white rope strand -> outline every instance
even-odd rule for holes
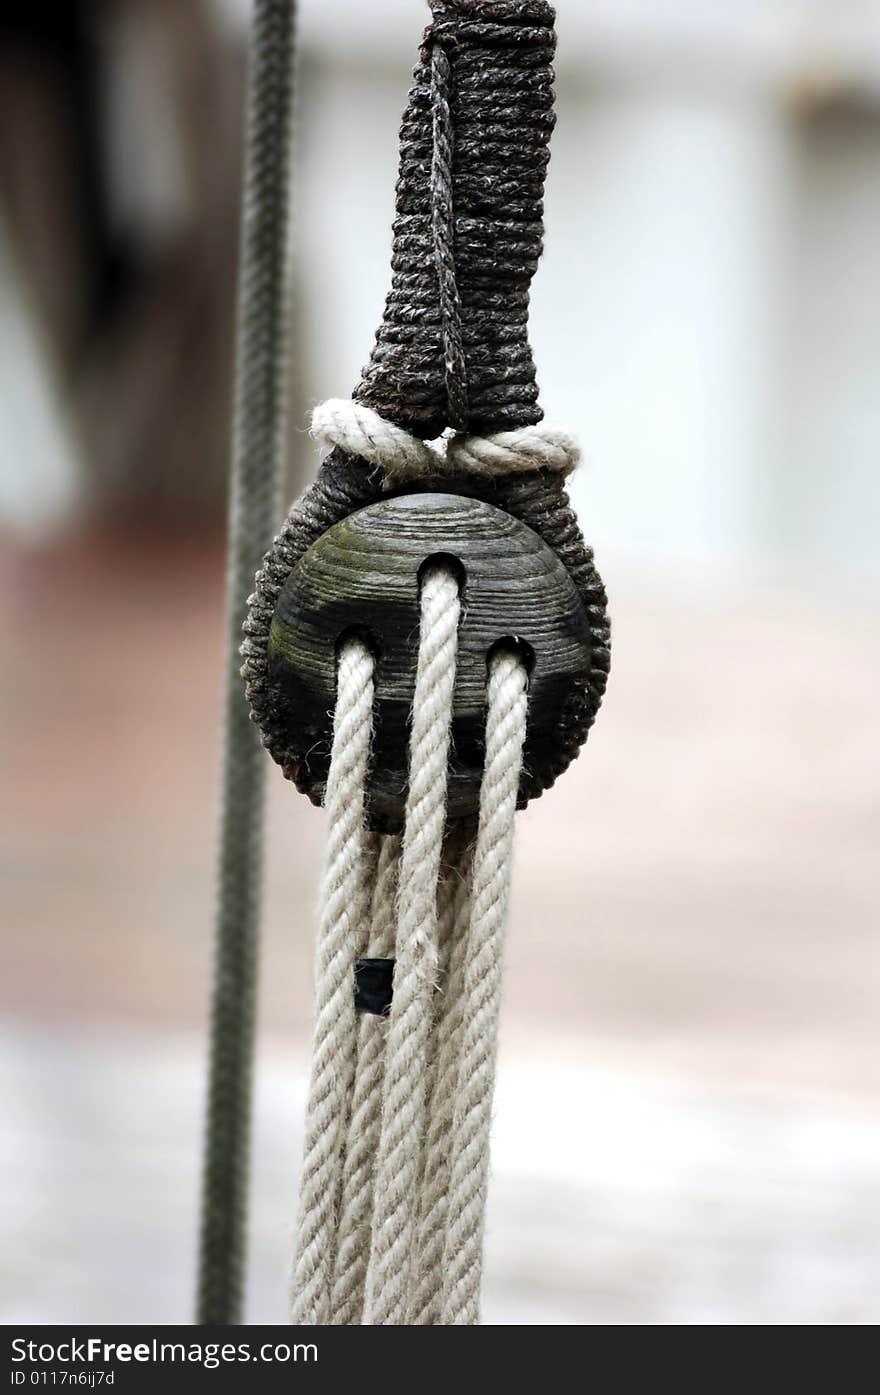
[[[480,476],[495,476],[544,469],[567,475],[574,470],[580,459],[580,450],[576,440],[568,431],[543,423],[484,436],[462,434],[453,436],[448,443],[446,453],[447,469]]]
[[[430,474],[438,468],[438,457],[431,447],[399,426],[386,420],[370,408],[352,399],[330,398],[312,410],[311,435],[326,447],[338,446],[391,474],[415,476]]]
[[[388,483],[460,473],[483,477],[500,476],[542,469],[568,476],[581,458],[578,443],[571,433],[543,422],[482,437],[461,432],[432,446],[356,400],[332,398],[313,408],[310,434],[325,447],[337,446],[381,469]]]
[[[345,1153],[331,1307],[331,1323],[341,1325],[360,1325],[363,1314],[366,1275],[369,1261],[375,1157],[380,1135],[387,1018],[364,1012],[360,1021],[357,1065]],[[373,897],[368,955],[373,958],[391,958],[394,952],[397,884],[399,872],[400,837],[388,836],[381,838]]]
[[[463,1036],[451,1146],[451,1169],[447,1203],[449,1219],[442,1268],[441,1322],[447,1326],[478,1323],[489,1140],[494,1083],[505,920],[511,877],[514,820],[527,718],[527,672],[516,653],[497,652],[490,665],[485,760],[474,858],[469,930],[465,957],[462,1005]]]
[[[333,746],[325,799],[329,825],[316,969],[315,1041],[308,1110],[292,1315],[297,1324],[470,1324],[477,1323],[504,927],[511,872],[513,829],[527,719],[527,673],[520,657],[505,650],[492,657],[489,670],[485,756],[476,843],[463,850],[459,831],[444,848],[447,778],[460,611],[458,580],[441,566],[423,578],[418,662],[412,716],[409,783],[403,839],[366,833],[365,803],[374,693],[372,656],[361,640],[350,640],[340,650]],[[354,960],[366,951],[374,958],[396,958],[390,1019],[357,1015],[354,1003]]]
[[[449,1147],[458,1082],[463,1015],[462,1001],[470,901],[471,848],[459,854],[458,865],[447,878],[449,916],[446,965],[441,987],[429,1107],[429,1117],[422,1172],[417,1252],[409,1309],[409,1323],[419,1325],[433,1325],[439,1321],[444,1245],[448,1210],[447,1201],[450,1168]]]
[[[419,1170],[426,1111],[426,1073],[437,968],[437,885],[446,815],[447,770],[460,607],[457,579],[446,569],[427,571],[422,583],[420,639],[410,743],[410,773],[399,881],[399,912],[393,997],[387,1040],[381,1137],[376,1172],[372,1251],[370,1264],[371,1322],[398,1325],[406,1323],[410,1264],[417,1219]]]
[[[346,641],[339,654],[333,748],[325,795],[328,829],[316,961],[316,999],[313,1056],[308,1104],[291,1317],[295,1324],[327,1324],[330,1308],[330,1287],[343,1145],[357,1052],[357,1017],[354,1004],[353,975],[355,958],[365,950],[368,926],[366,907],[367,870],[364,795],[369,756],[374,688],[372,655],[360,639]]]

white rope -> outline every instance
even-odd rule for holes
[[[408,1316],[410,1324],[433,1325],[439,1321],[443,1257],[448,1212],[449,1146],[458,1083],[463,1014],[462,992],[469,917],[472,849],[465,849],[446,881],[445,905],[447,924],[442,938],[446,940],[446,964],[441,987],[429,1105],[428,1127],[423,1160],[416,1257]]]
[[[366,1273],[368,1268],[373,1207],[374,1162],[380,1134],[387,1018],[364,1012],[359,1027],[358,1057],[345,1153],[332,1293],[331,1323],[341,1325],[360,1324],[363,1315]],[[368,955],[373,958],[391,958],[394,953],[397,881],[399,873],[400,839],[392,835],[381,839],[373,898]]]
[[[313,1056],[308,1103],[291,1316],[295,1324],[327,1324],[330,1308],[330,1289],[343,1144],[355,1070],[358,1028],[352,981],[354,959],[365,951],[368,929],[368,865],[364,812],[364,794],[370,746],[374,684],[372,655],[360,639],[346,641],[339,654],[333,747],[325,797],[328,827],[316,961],[316,999]]]
[[[576,439],[563,429],[541,423],[483,437],[474,435],[456,435],[449,440],[446,452],[447,470],[483,476],[505,475],[535,470],[540,468],[567,475],[573,471],[580,459],[580,450]]]
[[[459,473],[471,474],[483,477],[543,469],[567,475],[574,469],[580,458],[580,450],[574,437],[562,429],[542,423],[483,437],[463,434],[451,436],[444,450],[429,444],[352,399],[329,399],[314,409],[311,424],[311,434],[327,448],[337,446],[381,469],[389,482]]]
[[[442,1298],[440,1321],[444,1324],[473,1324],[478,1322],[489,1139],[497,1046],[497,1030],[501,989],[504,929],[511,876],[514,819],[527,717],[527,673],[518,655],[508,652],[498,652],[490,665],[485,757],[477,838],[474,851],[470,916],[464,962],[461,1014],[463,1037],[452,1128],[447,1232],[442,1263]]]
[[[439,458],[431,447],[405,430],[386,420],[373,410],[350,399],[331,398],[315,408],[312,413],[311,434],[326,447],[338,446],[382,469],[386,474],[416,476],[436,472]]]
[[[443,853],[447,776],[460,604],[457,578],[440,567],[424,576],[404,836],[381,838],[365,832],[364,805],[372,720],[373,661],[363,642],[353,639],[340,650],[333,747],[325,801],[329,824],[316,972],[316,1019],[292,1311],[295,1323],[477,1323],[504,922],[510,883],[513,828],[527,716],[527,673],[518,655],[501,651],[490,661],[485,760],[475,847]],[[357,1017],[354,1005],[354,960],[368,950],[372,958],[396,957],[391,1018]]]
[[[376,1167],[371,1266],[371,1322],[398,1325],[406,1323],[410,1266],[417,1220],[419,1167],[426,1112],[426,1075],[438,957],[437,930],[437,886],[446,816],[447,769],[460,607],[457,579],[444,569],[427,571],[422,583],[420,638],[411,730],[409,782],[400,869],[394,991],[387,1039],[381,1136]]]

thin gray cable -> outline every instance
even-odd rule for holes
[[[251,46],[240,264],[233,450],[230,475],[227,646],[221,816],[209,1078],[203,1179],[197,1321],[208,1326],[241,1322],[244,1266],[262,836],[265,757],[242,695],[239,667],[241,633],[256,572],[275,529],[280,509],[285,404],[285,265],[296,0],[255,0]]]

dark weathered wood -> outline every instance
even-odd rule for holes
[[[329,763],[337,645],[352,630],[365,636],[376,656],[376,703],[372,766],[368,795],[371,820],[376,827],[399,828],[405,803],[409,714],[412,700],[419,631],[419,574],[428,560],[441,555],[455,560],[463,575],[463,605],[455,689],[449,793],[449,818],[464,817],[476,811],[484,748],[485,702],[488,658],[495,644],[515,639],[531,661],[526,768],[555,766],[573,696],[581,698],[590,678],[590,624],[576,588],[562,563],[537,534],[512,516],[483,501],[452,494],[424,493],[387,498],[356,512],[324,533],[303,555],[281,591],[270,630],[267,669],[273,723],[283,729],[288,756],[283,772],[316,801],[321,797]]]

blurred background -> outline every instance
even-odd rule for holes
[[[880,4],[878,0],[559,0],[558,121],[548,184],[546,255],[534,284],[532,334],[548,417],[577,429],[586,453],[573,493],[611,594],[615,653],[607,700],[581,761],[519,824],[489,1218],[485,1321],[500,1323],[859,1324],[880,1318],[880,1142],[877,943],[880,356]],[[190,1321],[209,986],[222,653],[224,523],[247,0],[6,0],[0,21],[0,581],[3,933],[0,973],[0,1316],[6,1322]],[[397,126],[426,9],[418,0],[302,0],[294,198],[290,496],[317,465],[305,426],[313,402],[350,391],[369,352],[388,280]],[[310,961],[322,818],[271,770],[252,1214],[250,1319],[282,1321],[298,1168],[311,996]]]

